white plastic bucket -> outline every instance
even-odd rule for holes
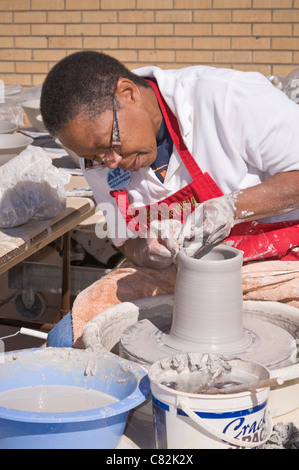
[[[183,382],[187,384],[203,383],[207,380],[203,376],[204,367],[197,364],[207,364],[211,356],[193,353],[191,354],[183,354],[158,361],[151,366],[148,373],[151,385],[155,442],[156,449],[217,449],[240,448],[261,448],[269,438],[272,432],[272,420],[267,408],[269,388],[264,388],[251,392],[246,392],[231,394],[206,394],[190,393],[167,386],[163,383]],[[243,382],[250,382],[271,377],[268,369],[262,365],[254,362],[235,359],[224,362],[231,367],[231,380]]]

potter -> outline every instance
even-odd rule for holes
[[[267,259],[298,263],[298,251],[299,188],[298,137],[299,108],[259,73],[198,66],[169,71],[154,67],[147,67],[131,71],[112,57],[93,51],[83,51],[71,55],[58,62],[49,73],[42,87],[41,110],[43,120],[49,132],[79,156],[82,170],[100,207],[106,208],[105,217],[113,242],[130,262],[128,271],[115,270],[111,276],[77,297],[73,310],[60,326],[49,334],[48,345],[63,345],[82,347],[82,333],[85,324],[101,311],[124,300],[117,295],[122,288],[127,289],[127,300],[148,296],[154,293],[169,294],[173,292],[173,262],[178,251],[184,250],[192,257],[202,246],[222,241],[242,251],[244,262]],[[166,217],[179,216],[185,201],[190,201],[191,213],[183,226],[169,225],[167,236],[160,237],[159,229],[154,236],[136,236],[139,215],[146,213],[156,204],[175,204],[173,214]],[[107,182],[107,175],[118,168],[133,173],[129,182],[122,189],[112,189]],[[130,280],[133,269],[148,278],[143,287]],[[158,270],[165,270],[165,278],[170,279],[167,286],[160,285]],[[145,218],[145,228],[149,230],[151,221]],[[72,88],[65,77],[72,76]],[[294,292],[287,298],[293,301]],[[259,285],[255,290],[260,294]]]

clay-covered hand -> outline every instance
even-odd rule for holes
[[[152,237],[148,234],[147,238],[137,237],[128,239],[121,249],[126,258],[138,266],[157,269],[163,269],[169,267],[173,262],[174,253],[171,252],[164,244],[160,242],[154,233]]]
[[[234,215],[234,200],[232,195],[228,195],[208,200],[199,205],[188,217],[185,224],[182,227],[181,232],[178,237],[178,241],[180,246],[180,250],[191,257],[195,256],[198,251],[203,247],[219,242],[224,239],[229,235],[232,228],[235,224]]]
[[[167,247],[162,244],[155,238],[152,238],[148,239],[148,256],[151,261],[156,262],[159,268],[164,268],[168,267],[172,264],[173,260],[173,254]]]
[[[158,269],[163,269],[169,267],[174,261],[179,251],[186,253],[189,257],[195,256],[201,247],[213,244],[226,238],[234,225],[234,201],[233,196],[224,196],[206,201],[198,206],[186,219],[186,223],[182,225],[181,221],[176,219],[156,220],[151,223],[148,231],[147,238],[129,239],[125,245],[127,249],[123,250],[125,256],[139,266],[150,267]]]
[[[179,220],[168,219],[160,221],[156,220],[151,223],[149,229],[149,235],[147,240],[148,244],[148,255],[151,260],[159,263],[162,268],[167,267],[171,265],[179,248],[179,243],[178,238],[183,226]]]

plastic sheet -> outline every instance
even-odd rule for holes
[[[17,125],[23,125],[23,110],[21,105],[22,101],[22,94],[23,88],[18,85],[12,85],[4,86],[4,84],[0,79],[0,119],[9,121],[14,123]]]
[[[285,77],[284,76],[276,75],[268,76],[268,78],[272,84],[286,94],[291,100],[297,104],[299,104],[299,68],[295,68],[289,75]]]
[[[52,160],[44,150],[38,147],[29,146],[23,152],[2,166],[0,168],[0,228],[8,228],[17,226],[22,224],[33,218],[38,219],[46,219],[54,216],[66,208],[66,194],[64,186],[68,181],[69,175],[52,165]]]
[[[284,85],[282,89],[285,94],[293,101],[297,104],[299,103],[299,68],[297,68],[294,70],[286,77]]]

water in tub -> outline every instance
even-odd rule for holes
[[[81,387],[60,385],[41,385],[37,386],[33,386],[20,388],[4,391],[0,393],[0,406],[2,407],[24,411],[33,412],[56,413],[81,411],[108,406],[118,401],[118,399],[110,395],[100,391]]]
[[[183,392],[188,393],[208,393],[214,390],[221,389],[235,385],[239,385],[248,381],[245,377],[240,378],[240,375],[227,374],[223,374],[221,378],[214,382],[212,374],[208,376],[203,376],[200,374],[192,373],[194,374],[185,374],[183,373],[178,376],[177,374],[173,376],[168,378],[166,381],[162,381],[161,384],[173,389]]]

